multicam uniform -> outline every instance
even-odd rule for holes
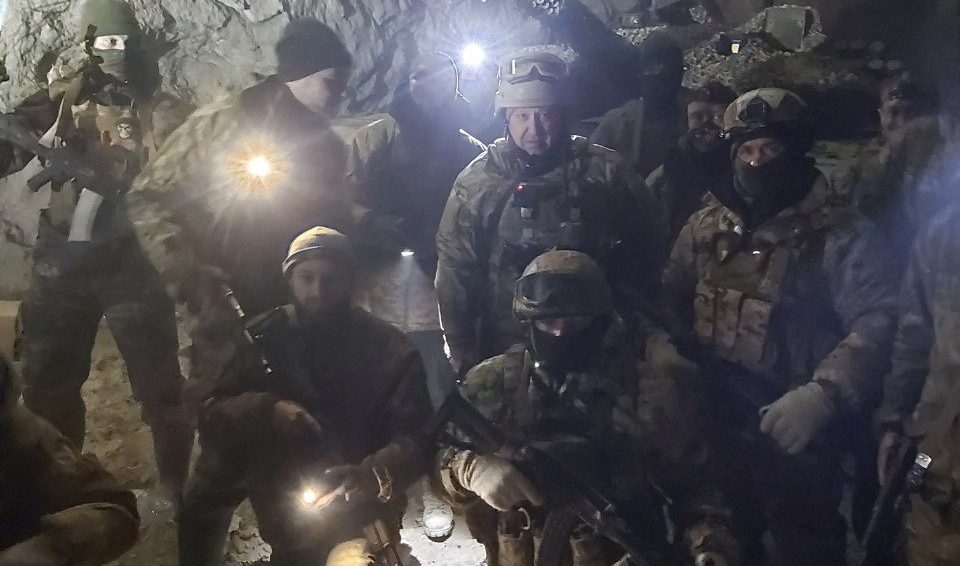
[[[7,551],[16,545],[41,537],[48,537],[59,558],[65,563],[90,565],[104,564],[118,557],[135,543],[138,533],[138,519],[136,501],[132,492],[122,489],[116,480],[104,470],[93,456],[80,455],[74,446],[50,424],[17,403],[17,396],[12,386],[12,375],[3,376],[10,370],[0,357],[0,564],[16,564]]]
[[[524,267],[534,258],[550,248],[579,250],[598,260],[611,282],[623,313],[631,316],[639,295],[653,296],[658,283],[649,274],[657,273],[664,237],[656,207],[641,180],[627,169],[616,153],[575,136],[562,147],[559,162],[543,171],[527,169],[516,155],[517,149],[506,139],[497,140],[459,175],[445,209],[437,237],[439,260],[436,282],[445,337],[456,362],[457,350],[475,344],[477,322],[481,324],[479,355],[483,358],[501,352],[524,338],[519,324],[510,312],[514,286]]]
[[[134,396],[142,403],[145,421],[152,426],[161,478],[178,485],[184,478],[193,432],[188,418],[180,409],[180,394],[183,383],[177,353],[179,347],[173,306],[156,271],[146,261],[129,226],[121,194],[108,195],[95,214],[90,242],[70,231],[85,221],[79,202],[94,194],[73,180],[52,193],[50,205],[42,211],[35,248],[31,288],[23,304],[24,399],[28,407],[45,417],[78,446],[84,444],[85,410],[80,391],[90,369],[90,355],[101,318],[105,316],[128,369]],[[16,110],[40,133],[52,126],[61,106],[64,114],[57,123],[57,137],[66,141],[70,147],[88,147],[114,164],[113,174],[128,185],[167,136],[186,116],[188,109],[169,96],[131,92],[132,99],[123,104],[99,102],[98,93],[82,92],[83,73],[56,80],[48,92],[37,93]],[[8,153],[6,174],[23,165],[26,157],[16,148]]]
[[[960,256],[957,243],[960,236],[960,213],[953,205],[928,223],[918,234],[902,288],[900,328],[894,348],[893,368],[885,383],[884,400],[876,418],[882,427],[898,427],[919,442],[919,451],[931,457],[932,461],[919,491],[910,495],[910,509],[907,520],[907,557],[911,566],[944,566],[957,563],[960,558],[960,528],[958,500],[957,465],[958,436],[957,417],[960,412],[960,389],[956,382],[959,359],[957,338],[960,327],[960,294]]]
[[[776,559],[785,564],[845,564],[846,530],[837,509],[840,499],[840,429],[829,429],[797,457],[788,456],[757,431],[757,412],[795,387],[814,381],[833,394],[841,413],[851,414],[872,407],[893,334],[894,284],[888,277],[876,229],[859,215],[830,203],[827,179],[818,173],[809,176],[812,187],[806,197],[751,230],[733,210],[716,200],[689,220],[675,245],[663,281],[672,294],[674,308],[685,317],[687,329],[703,351],[705,377],[717,390],[714,407],[727,435],[728,466],[733,471],[734,501],[759,500],[764,508],[753,517],[764,517],[777,545]]]

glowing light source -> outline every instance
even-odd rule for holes
[[[302,502],[306,505],[312,506],[318,502],[320,498],[320,494],[316,490],[312,488],[307,488],[301,493],[301,498]]]
[[[405,248],[400,252],[402,257],[411,257],[415,255],[415,254],[414,250],[407,248]]]
[[[255,155],[249,159],[246,166],[247,172],[255,177],[260,178],[266,177],[272,172],[273,168],[272,164],[268,158],[262,155]]]
[[[460,58],[462,63],[465,67],[475,69],[480,67],[485,62],[487,57],[484,49],[478,43],[472,42],[466,45],[461,49]]]

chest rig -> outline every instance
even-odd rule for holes
[[[838,340],[832,328],[835,317],[830,304],[830,291],[821,272],[820,261],[824,230],[836,222],[836,215],[829,210],[820,210],[813,214],[784,214],[751,233],[736,216],[721,213],[713,227],[697,236],[700,275],[694,301],[695,333],[700,343],[720,359],[773,381],[777,391],[789,386],[783,378],[808,378],[816,363]]]
[[[71,106],[68,123],[70,129],[59,136],[66,144],[78,144],[107,158],[113,165],[113,174],[131,181],[139,172],[146,161],[153,142],[149,120],[150,109],[136,102],[122,105],[103,105],[90,100]],[[90,241],[92,234],[93,226],[105,197],[72,182],[66,184],[51,195],[50,206],[44,214],[53,226],[64,232],[69,231],[68,239],[74,241]]]

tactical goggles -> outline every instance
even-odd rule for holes
[[[508,66],[509,74],[502,78],[512,84],[533,81],[557,82],[565,73],[565,64],[560,60],[545,60],[539,56],[521,56],[511,60]]]
[[[547,273],[536,273],[523,278],[518,282],[517,297],[524,306],[529,309],[542,312],[543,317],[555,318],[559,315],[574,316],[581,314],[593,314],[589,306],[591,298],[597,291],[589,282],[580,277],[567,274]]]

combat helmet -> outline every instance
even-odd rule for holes
[[[502,115],[506,108],[556,106],[570,104],[565,95],[567,72],[567,64],[559,57],[548,52],[523,53],[509,58],[501,64],[498,73],[498,88],[495,98],[495,114]]]
[[[598,264],[588,255],[577,251],[558,250],[547,252],[539,256],[528,265],[516,285],[513,307],[514,315],[522,321],[534,321],[538,319],[606,315],[613,311],[612,293],[606,279]]]
[[[120,35],[133,36],[139,34],[140,30],[139,25],[132,7],[124,0],[87,0],[83,5],[80,23],[80,30],[83,37],[90,39],[97,37],[111,35]]]
[[[768,136],[775,137],[783,137],[797,146],[803,154],[807,151],[812,143],[807,114],[807,105],[796,93],[780,88],[761,88],[743,94],[727,107],[723,118],[724,134],[736,144],[752,139]]]

